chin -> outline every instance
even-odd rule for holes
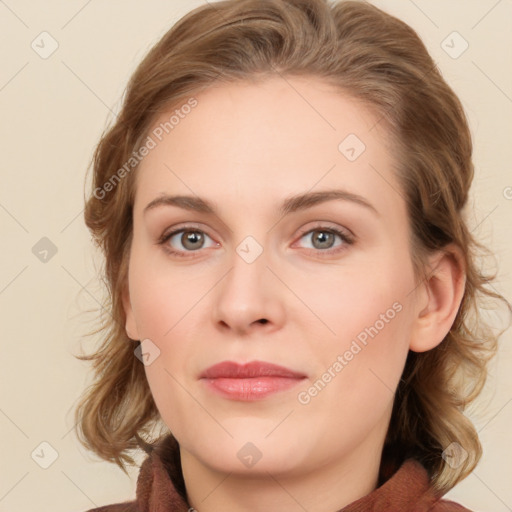
[[[260,474],[265,475],[291,474],[300,468],[308,458],[308,444],[296,429],[287,428],[283,425],[279,425],[279,421],[259,420],[252,417],[241,419],[233,419],[229,422],[223,420],[222,424],[231,435],[227,434],[220,426],[213,436],[211,428],[203,437],[198,431],[193,439],[183,439],[185,447],[199,460],[204,464],[219,472],[252,475]],[[198,435],[205,441],[197,443]]]
[[[240,475],[253,476],[268,476],[269,473],[274,476],[283,475],[292,475],[300,466],[300,458],[297,453],[291,453],[289,448],[282,445],[280,450],[273,446],[264,446],[260,448],[254,443],[248,442],[236,450],[233,446],[225,451],[214,451],[210,453],[201,453],[202,462],[216,471],[223,473],[232,473]]]

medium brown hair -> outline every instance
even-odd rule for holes
[[[398,386],[384,452],[399,461],[409,455],[419,459],[428,470],[436,490],[444,493],[473,470],[482,453],[476,430],[463,411],[481,391],[487,376],[487,363],[496,351],[497,336],[482,318],[478,308],[486,299],[508,301],[488,287],[495,275],[487,276],[477,268],[477,254],[484,249],[469,232],[464,213],[473,176],[471,136],[462,106],[441,75],[417,34],[405,23],[365,2],[349,1],[331,4],[326,0],[226,0],[199,7],[185,16],[150,50],[129,81],[121,111],[112,126],[102,136],[93,156],[93,189],[86,202],[85,221],[105,257],[104,277],[110,296],[105,308],[109,313],[94,333],[102,332],[102,346],[89,355],[76,357],[93,361],[94,380],[82,397],[75,413],[79,442],[105,460],[116,462],[125,471],[124,464],[135,462],[128,452],[145,445],[151,429],[161,421],[146,378],[143,366],[134,353],[137,343],[127,338],[121,294],[126,291],[136,170],[125,165],[142,144],[156,118],[213,84],[255,80],[273,76],[312,76],[324,80],[367,105],[390,132],[397,151],[397,174],[407,206],[411,230],[411,254],[418,283],[426,277],[426,256],[453,243],[461,249],[466,277],[465,292],[452,328],[439,346],[425,353],[409,352],[402,378]],[[469,455],[456,469],[443,461],[442,451],[453,442],[459,443]]]

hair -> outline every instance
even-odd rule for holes
[[[466,278],[464,295],[452,327],[440,345],[424,353],[409,352],[395,400],[383,453],[399,461],[412,455],[427,468],[435,491],[445,493],[474,469],[483,452],[474,426],[462,411],[480,394],[486,380],[488,362],[496,352],[498,336],[479,310],[487,300],[503,301],[511,312],[511,306],[501,294],[489,288],[496,275],[487,275],[477,268],[477,258],[486,248],[473,237],[464,217],[473,173],[471,133],[460,101],[447,84],[415,31],[402,21],[365,2],[345,1],[330,4],[327,0],[226,0],[199,7],[183,17],[152,47],[130,78],[117,119],[103,133],[92,158],[93,177],[92,192],[86,199],[84,219],[104,257],[103,278],[109,292],[99,327],[90,334],[101,334],[101,346],[89,355],[75,357],[93,362],[94,380],[81,397],[74,414],[79,442],[103,459],[115,463],[126,473],[125,464],[135,462],[128,452],[152,445],[143,440],[161,419],[147,382],[143,364],[133,355],[139,341],[127,338],[122,294],[126,291],[132,224],[136,169],[127,171],[126,164],[138,149],[157,117],[213,84],[245,82],[274,77],[311,76],[327,82],[373,111],[389,132],[396,150],[396,171],[409,216],[411,257],[417,282],[427,278],[426,257],[452,243],[460,248]],[[468,453],[454,469],[443,460],[443,450],[455,441]]]

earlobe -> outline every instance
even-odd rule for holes
[[[418,288],[418,295],[422,299],[417,301],[413,330],[409,347],[412,351],[423,352],[434,348],[441,343],[452,327],[463,297],[465,288],[465,272],[463,258],[459,248],[453,244],[450,244],[430,258],[430,271],[425,279]]]
[[[125,327],[126,333],[129,338],[133,340],[139,340],[138,330],[136,324],[132,307],[130,299],[128,286],[126,285],[124,288],[122,295],[122,301],[126,319]]]

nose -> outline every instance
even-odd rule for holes
[[[226,332],[230,331],[237,336],[242,336],[257,332],[267,334],[281,328],[285,320],[285,313],[286,309],[284,304],[285,292],[284,287],[267,266],[269,262],[264,249],[261,255],[254,261],[249,263],[234,251],[230,270],[215,288],[213,313],[215,326]]]

